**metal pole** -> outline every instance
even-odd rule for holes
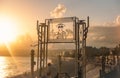
[[[87,18],[87,27],[89,27],[89,15]]]
[[[42,62],[43,58],[42,60],[43,53],[42,55],[43,49],[43,44],[42,46],[43,42],[42,44],[43,40],[43,36],[42,38],[43,33],[42,29],[42,25],[40,25],[40,40],[41,38],[40,45],[40,54],[39,52],[40,56],[40,67],[39,76],[41,76],[42,70]]]
[[[80,43],[81,45],[80,41],[81,43],[80,38],[80,23],[78,23],[77,36],[77,40],[78,50],[78,54],[77,52],[78,56],[77,54],[78,60],[78,78],[81,78],[82,76],[81,67],[80,63],[81,59],[80,61],[81,55],[81,48],[79,47],[81,47]]]
[[[37,19],[37,29],[38,41],[38,47],[37,51],[38,49],[37,54],[37,78],[39,77],[39,52],[40,50],[39,45],[40,47],[39,38],[39,32],[40,34],[39,27],[39,21]]]
[[[43,26],[44,30],[44,67],[48,66],[47,65],[46,58],[46,24],[44,22],[43,24],[44,28]]]
[[[77,40],[78,34],[77,36],[78,32],[78,29],[77,31],[78,28],[77,29],[78,26],[77,21],[75,21],[75,73],[76,77],[78,73],[77,72],[78,70],[77,66],[78,62],[77,64],[78,58],[77,59],[78,56],[78,38]]]
[[[48,33],[49,35],[48,29],[49,23],[48,21],[48,25],[46,25],[46,31],[45,29],[46,35],[46,41],[45,39],[46,47],[46,65],[48,61]],[[46,24],[46,20],[45,19],[45,24]],[[46,66],[47,68],[47,65]]]
[[[82,21],[81,23],[83,32],[82,37],[83,35],[82,40],[82,59],[83,57],[82,64],[82,78],[86,78],[86,61],[85,48],[85,41],[87,39],[84,39],[85,34],[84,36],[85,30],[84,32],[85,28],[85,23]]]

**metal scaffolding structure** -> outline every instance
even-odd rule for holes
[[[38,40],[38,44],[37,61],[37,78],[39,78],[41,75],[43,69],[47,67],[48,55],[48,47],[49,43],[74,43],[75,45],[75,51],[76,49],[75,56],[76,64],[77,64],[75,68],[76,75],[75,73],[75,75],[79,78],[86,78],[86,55],[85,51],[86,45],[86,41],[89,25],[89,17],[87,17],[87,21],[85,20],[80,20],[76,17],[66,17],[62,18],[59,18],[47,19],[46,18],[45,23],[39,23],[39,21],[37,21],[37,30]],[[64,24],[68,23],[67,25],[70,25],[72,23],[71,27],[69,27],[69,29],[66,28],[65,30],[63,29],[66,25]],[[67,31],[69,30],[70,33],[72,30],[72,34],[70,36],[68,33],[68,36],[66,31]]]

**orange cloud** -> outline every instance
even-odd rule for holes
[[[116,22],[115,20],[116,25],[120,25],[120,14],[118,17],[117,15]]]

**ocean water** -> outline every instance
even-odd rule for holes
[[[30,70],[30,57],[8,57],[0,56],[0,78],[5,78],[17,75],[22,74],[26,72],[29,72]]]
[[[30,72],[30,57],[8,57],[0,56],[0,78],[6,78],[14,76],[21,74],[23,74],[27,72]],[[91,64],[87,65],[87,70],[88,70],[86,75],[87,75],[88,78],[99,78],[99,71],[100,67],[94,67],[94,65],[89,65]],[[64,69],[72,71],[71,70],[73,71],[74,65],[73,67],[74,63],[73,62],[69,62],[70,60],[70,59],[66,61],[67,62],[63,64],[68,64],[70,66],[71,64],[71,68],[67,66],[68,65],[63,65],[66,66],[68,67],[66,67]],[[52,62],[50,59],[47,61]],[[35,60],[36,62],[36,57]],[[36,65],[35,68],[36,70]],[[93,74],[94,72],[94,76]]]

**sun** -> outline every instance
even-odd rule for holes
[[[0,17],[0,42],[3,42],[4,43],[13,41],[16,37],[17,33],[16,34],[15,22],[11,19],[13,18],[5,17]]]

